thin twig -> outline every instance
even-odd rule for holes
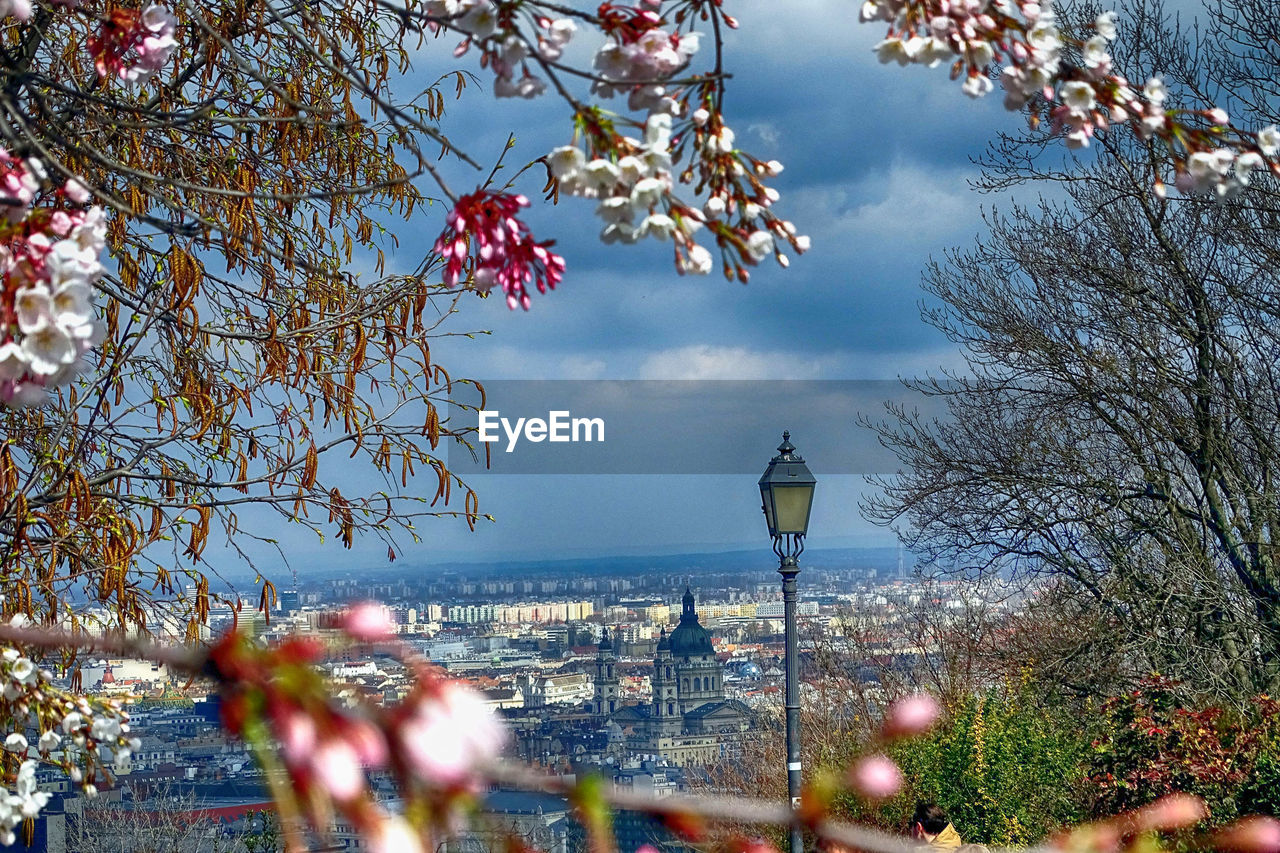
[[[138,638],[123,637],[116,635],[92,636],[83,632],[75,633],[58,629],[0,624],[0,641],[49,650],[72,648],[81,651],[110,653],[123,657],[152,661],[192,675],[210,675],[208,648],[160,644]]]
[[[911,840],[866,827],[828,820],[811,825],[784,803],[758,799],[699,795],[659,798],[653,795],[612,788],[602,796],[614,808],[643,812],[659,816],[682,816],[695,815],[711,821],[766,826],[797,826],[811,831],[820,839],[868,853],[920,853],[919,845]],[[525,790],[570,795],[576,790],[576,783],[566,778],[544,774],[525,766],[506,762],[489,765],[483,772],[490,780]]]

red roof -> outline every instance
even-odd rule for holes
[[[233,822],[253,811],[274,811],[276,807],[273,801],[268,800],[261,802],[250,802],[221,807],[195,809],[175,814],[155,812],[136,812],[137,817],[151,824],[157,825],[176,818],[191,821]]]

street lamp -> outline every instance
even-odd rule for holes
[[[798,809],[800,800],[801,764],[799,742],[799,712],[796,614],[798,557],[802,552],[809,521],[816,481],[789,440],[789,432],[784,431],[782,443],[759,481],[764,513],[775,554],[779,557],[783,591],[785,635],[785,711],[787,750],[788,791],[793,809]],[[793,825],[790,830],[790,853],[802,853],[802,837],[800,827]]]

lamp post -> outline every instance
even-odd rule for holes
[[[788,789],[792,810],[798,808],[800,799],[801,767],[799,732],[798,662],[796,616],[798,557],[803,551],[803,541],[807,531],[816,481],[789,440],[790,434],[784,430],[782,443],[759,481],[764,513],[775,553],[780,560],[784,605],[785,641],[785,707]],[[800,827],[793,825],[790,830],[790,853],[802,853],[802,836]]]

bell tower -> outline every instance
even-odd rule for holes
[[[595,716],[606,718],[617,710],[619,681],[616,668],[617,658],[606,627],[598,645],[594,666],[594,690],[592,712]]]

